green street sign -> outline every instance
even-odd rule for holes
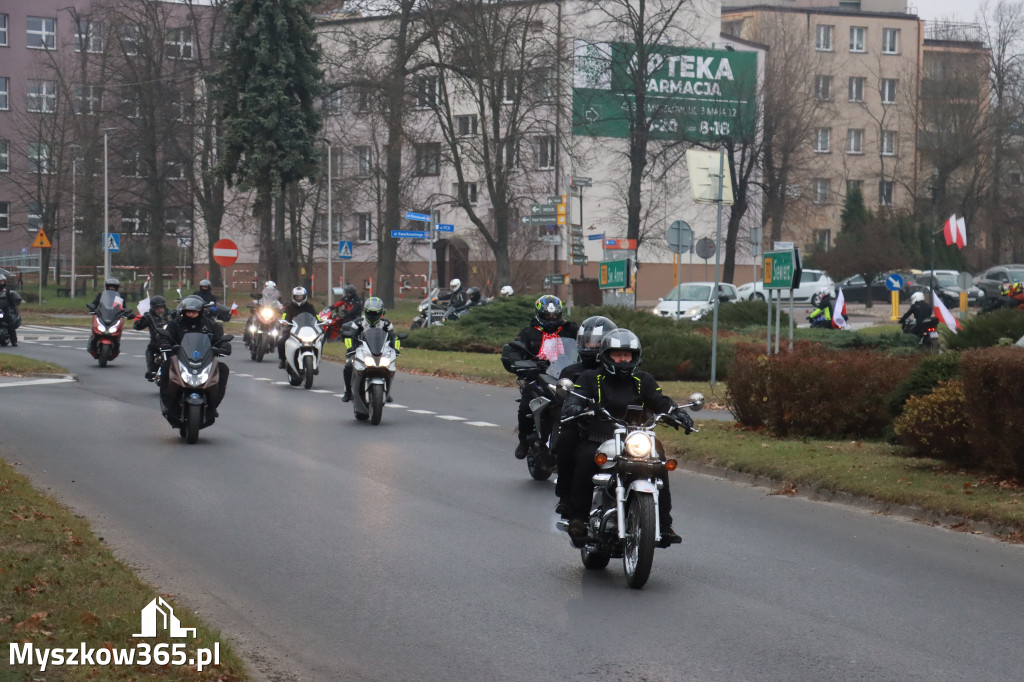
[[[622,259],[624,260],[602,261],[599,264],[599,289],[623,289],[630,287],[630,280],[629,276],[631,259]]]
[[[765,252],[763,258],[763,286],[767,289],[787,289],[799,287],[802,269],[798,250],[791,250]]]

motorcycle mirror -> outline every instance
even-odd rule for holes
[[[404,340],[408,338],[409,334],[410,333],[404,332],[402,332],[397,334],[397,338],[400,340]]]
[[[689,400],[690,404],[689,409],[693,411],[699,411],[704,408],[705,400],[705,396],[699,392],[695,392],[689,396]]]
[[[235,337],[233,334],[225,334],[221,339],[221,343],[228,343],[232,341]]]
[[[555,390],[560,397],[565,397],[570,393],[573,387],[573,381],[568,378],[563,378],[558,380]]]

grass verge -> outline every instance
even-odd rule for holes
[[[41,649],[126,649],[148,644],[151,652],[172,649],[158,647],[182,642],[169,640],[165,631],[150,639],[132,638],[140,629],[140,612],[158,593],[112,555],[86,521],[77,517],[50,497],[33,489],[28,479],[0,459],[0,641],[19,644],[32,643],[37,652]],[[146,679],[184,681],[218,680],[228,682],[248,679],[242,662],[216,631],[212,630],[167,595],[162,595],[173,607],[184,628],[196,627],[196,637],[186,639],[185,658],[195,658],[197,648],[219,649],[220,665],[199,670],[197,665],[51,665],[41,672],[39,665],[16,664],[0,672],[0,679],[69,682],[93,679],[118,680]]]
[[[25,376],[41,374],[70,374],[67,369],[59,365],[22,356],[4,353],[0,355],[0,375],[13,376]]]

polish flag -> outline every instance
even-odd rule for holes
[[[237,312],[238,306],[237,302],[234,302],[230,310],[230,315],[238,315],[239,313]]]
[[[834,328],[844,329],[848,329],[849,325],[846,321],[845,317],[847,312],[843,290],[839,288],[832,318],[832,323]]]
[[[945,241],[947,246],[953,245],[956,241],[956,239],[958,230],[957,217],[954,213],[944,224],[944,230],[943,230]]]
[[[955,242],[959,249],[963,249],[966,245],[966,231],[965,220],[962,216],[957,219],[957,230],[955,238]]]
[[[953,333],[957,333],[957,329],[962,327],[959,321],[951,314],[937,294],[933,290],[933,307],[936,317],[948,327]]]

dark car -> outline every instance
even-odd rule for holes
[[[958,308],[960,304],[960,297],[961,289],[958,282],[959,272],[955,270],[935,270],[933,278],[932,271],[927,271],[917,276],[912,291],[920,291],[926,294],[926,301],[928,292],[932,287],[934,278],[934,286],[944,304],[948,308]],[[971,286],[968,290],[968,306],[979,306],[984,296],[982,289],[976,286]]]
[[[990,267],[974,278],[974,285],[983,291],[985,297],[1000,295],[1000,286],[1006,284],[1014,282],[1024,282],[1024,264],[1008,264]]]
[[[847,278],[838,283],[837,287],[843,290],[844,298],[847,302],[866,303],[868,295],[867,290],[863,276],[858,274]],[[892,292],[886,287],[886,279],[891,273],[877,274],[871,285],[871,298],[873,302],[890,303]],[[903,283],[900,293],[899,300],[904,301],[908,300],[911,293],[911,288],[917,278],[917,274],[908,274],[898,273],[902,277]]]

